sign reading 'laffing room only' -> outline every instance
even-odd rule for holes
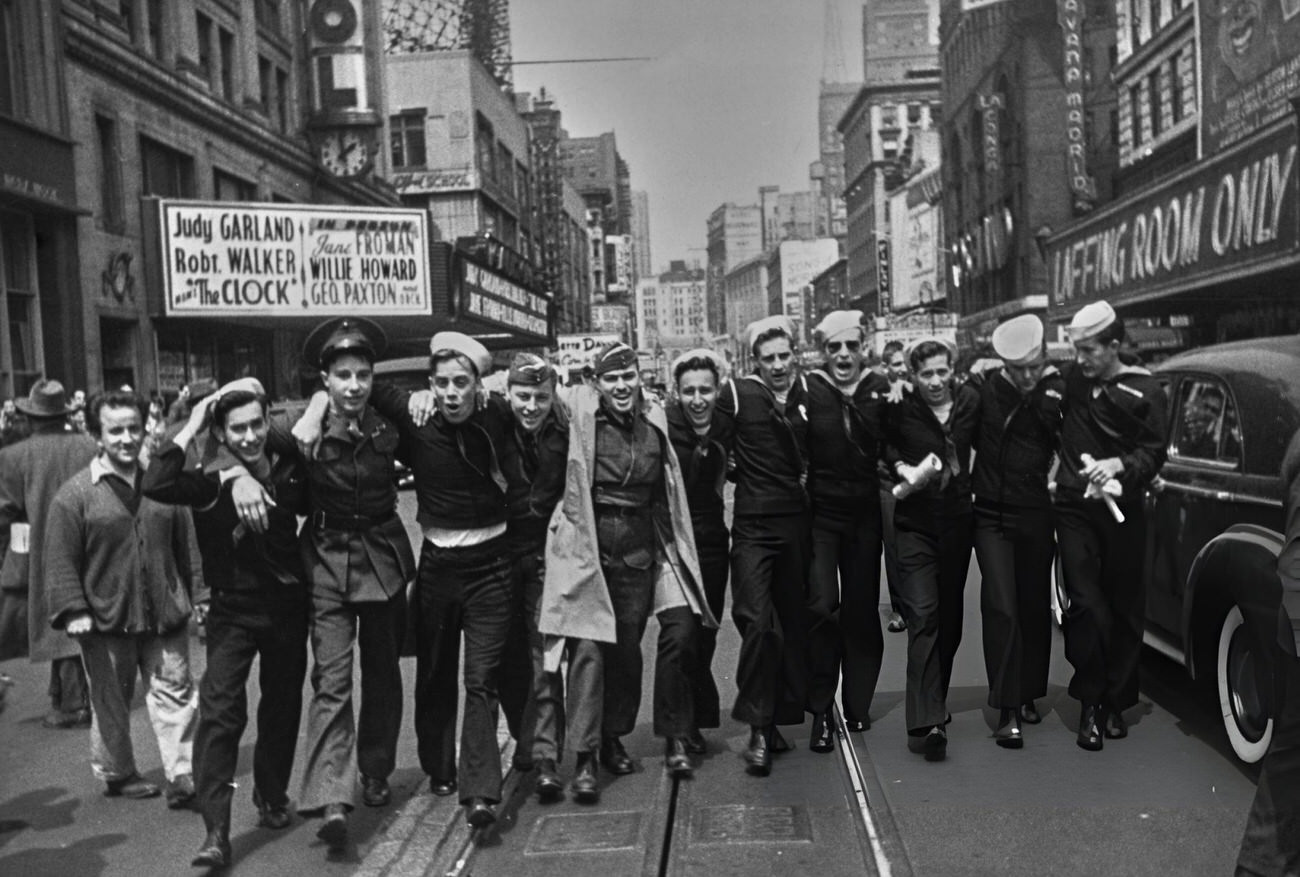
[[[217,317],[321,317],[352,314],[375,316],[428,315],[431,311],[427,226],[424,211],[407,209],[359,208],[160,200],[165,313],[172,316]]]
[[[1238,272],[1297,252],[1297,147],[1290,126],[1241,148],[1230,151],[1157,189],[1106,208],[1048,245],[1052,303],[1059,306],[1105,297],[1114,302],[1153,292],[1209,284],[1226,272]]]

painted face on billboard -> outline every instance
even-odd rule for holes
[[[1262,75],[1277,62],[1276,35],[1271,33],[1268,19],[1260,0],[1220,0],[1217,7],[1217,46],[1221,59],[1239,85],[1249,84]]]

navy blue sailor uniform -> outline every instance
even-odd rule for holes
[[[496,735],[499,708],[498,677],[511,621],[510,563],[506,539],[506,482],[496,450],[506,444],[512,419],[507,403],[494,397],[462,423],[449,423],[439,412],[418,428],[407,411],[408,393],[380,382],[372,389],[374,406],[393,417],[401,432],[401,453],[414,472],[418,507],[417,520],[426,532],[420,559],[414,610],[417,620],[417,665],[415,724],[421,768],[436,782],[458,780],[462,804],[477,798],[499,802],[502,777]],[[428,537],[431,528],[447,531],[480,531],[490,537],[468,545],[442,546]],[[457,766],[456,723],[460,683],[464,689],[465,702]],[[463,638],[464,653],[463,679],[457,679]]]
[[[973,531],[969,453],[979,407],[977,391],[967,383],[954,389],[952,407],[943,423],[916,391],[907,391],[899,403],[886,406],[884,420],[891,464],[901,461],[914,467],[933,453],[942,461],[942,473],[923,488],[897,501],[895,512],[896,542],[901,585],[899,596],[907,626],[908,641],[905,710],[908,733],[917,737],[931,728],[944,725],[947,713],[946,701],[955,654],[961,639],[964,610],[963,593],[971,555]]]
[[[730,452],[735,461],[733,476],[736,482],[731,557],[732,616],[742,638],[737,671],[737,698],[732,711],[732,718],[756,728],[779,724],[803,724],[807,694],[807,676],[804,608],[811,546],[810,505],[806,488],[808,423],[803,382],[795,379],[783,404],[756,374],[724,383],[716,409],[734,419],[735,429]]]
[[[1060,433],[1065,382],[1057,368],[1049,366],[1031,392],[1022,393],[1001,369],[978,384],[980,405],[972,480],[975,518],[974,549],[981,573],[981,612],[985,662],[989,685],[988,705],[995,708],[1017,708],[1046,694],[1050,659],[1050,575],[1055,552],[1054,523],[1048,480]]]
[[[866,722],[881,668],[884,645],[879,613],[882,530],[878,465],[883,438],[882,413],[891,386],[883,376],[867,371],[850,396],[846,396],[823,371],[814,371],[807,379],[809,477],[808,486],[812,504],[812,551],[809,578],[808,666],[809,670],[808,710],[817,715],[829,710],[843,673],[843,711],[848,720]]]
[[[1068,692],[1084,704],[1097,704],[1119,712],[1138,703],[1138,668],[1145,614],[1145,585],[1142,566],[1145,550],[1146,524],[1142,503],[1143,490],[1164,464],[1167,427],[1167,400],[1161,384],[1144,369],[1126,366],[1115,377],[1100,381],[1087,378],[1075,367],[1065,373],[1065,403],[1055,506],[1057,536],[1065,588],[1070,603],[1064,622],[1066,656],[1075,670]],[[1096,460],[1117,457],[1125,464],[1119,479],[1124,493],[1116,501],[1125,518],[1123,525],[1115,521],[1102,501],[1083,498],[1088,483],[1080,474],[1083,453]]]

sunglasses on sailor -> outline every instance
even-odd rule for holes
[[[846,341],[830,341],[825,344],[825,349],[828,354],[837,354],[843,349],[851,353],[856,353],[860,351],[862,345],[860,341],[854,340]]]

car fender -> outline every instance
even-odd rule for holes
[[[1196,653],[1198,646],[1197,626],[1204,612],[1212,611],[1216,603],[1230,601],[1241,607],[1248,622],[1273,624],[1263,619],[1275,619],[1280,599],[1280,585],[1276,573],[1277,560],[1284,543],[1281,534],[1268,528],[1252,524],[1235,524],[1211,540],[1197,554],[1190,568],[1184,594],[1181,623],[1186,665],[1193,679],[1198,678],[1197,668],[1202,664]]]

